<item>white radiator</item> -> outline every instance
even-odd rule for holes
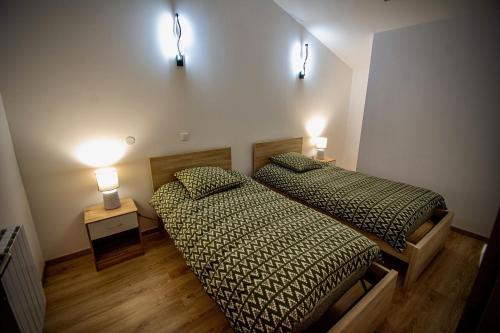
[[[37,273],[33,258],[22,226],[17,226],[11,228],[0,230],[0,278],[1,286],[6,296],[4,300],[11,311],[15,320],[18,330],[23,333],[37,333],[42,332],[45,314],[46,301],[42,285]]]

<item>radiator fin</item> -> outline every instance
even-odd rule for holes
[[[24,333],[38,333],[43,331],[46,301],[41,282],[37,274],[33,258],[22,226],[18,226],[4,231],[0,243],[0,252],[4,253],[4,258],[11,258],[6,265],[1,278],[1,282],[20,331]]]

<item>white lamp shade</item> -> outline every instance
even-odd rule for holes
[[[327,137],[317,137],[315,140],[316,145],[315,143],[317,149],[326,149],[327,147]]]
[[[110,191],[118,188],[119,186],[117,171],[115,168],[110,167],[108,168],[102,168],[95,171],[96,178],[98,186],[98,190],[101,192]]]

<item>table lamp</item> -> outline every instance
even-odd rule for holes
[[[103,197],[104,209],[109,210],[119,208],[121,205],[117,189],[119,186],[117,171],[116,169],[112,167],[102,168],[95,171],[96,178],[99,192],[102,192]]]
[[[327,148],[327,137],[317,137],[315,140],[315,146],[317,150],[317,154],[316,158],[319,160],[323,160],[325,157],[324,153],[326,148]]]

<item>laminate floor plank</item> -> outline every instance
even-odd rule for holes
[[[158,234],[152,234],[145,237],[146,254],[100,271],[96,272],[90,254],[47,266],[45,273],[44,284],[47,300],[47,307],[44,331],[49,332],[199,332],[232,332],[222,313],[204,291],[200,283],[191,272],[169,238]],[[452,231],[443,250],[423,273],[411,290],[404,292],[399,288],[396,292],[389,316],[378,332],[453,332],[458,322],[478,269],[477,263],[483,242]],[[386,264],[403,272],[405,268],[389,260]],[[403,277],[399,276],[398,284],[402,285]]]

